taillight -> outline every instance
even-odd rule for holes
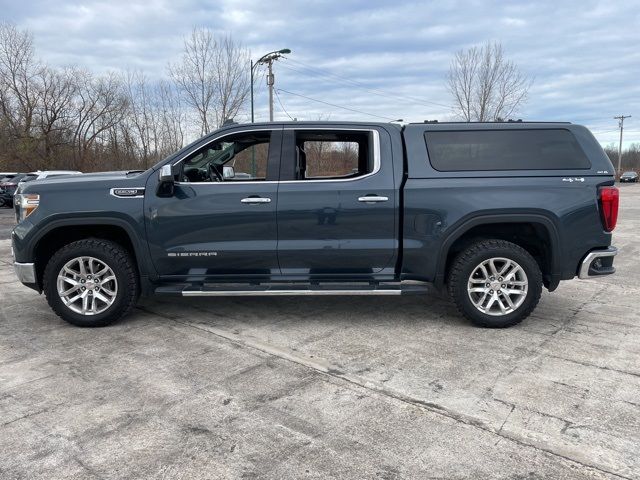
[[[619,203],[619,191],[617,187],[611,186],[607,186],[605,187],[600,187],[599,192],[599,198],[602,221],[605,231],[610,232],[614,230],[617,222]]]

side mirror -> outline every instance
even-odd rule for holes
[[[169,182],[173,183],[174,179],[173,171],[172,170],[172,166],[169,164],[162,166],[159,175],[159,179],[160,183],[165,183]]]
[[[235,173],[234,168],[233,166],[223,166],[223,179],[231,179],[235,177]]]
[[[159,172],[159,181],[157,189],[157,195],[160,197],[169,197],[173,196],[174,192],[174,186],[175,178],[173,174],[172,166],[169,164],[162,166]]]

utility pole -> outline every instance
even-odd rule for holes
[[[255,63],[251,58],[250,65],[251,119],[251,123],[255,122],[254,115],[254,71],[258,65],[266,63],[268,64],[268,69],[267,84],[269,87],[269,97],[270,119],[271,123],[273,120],[273,89],[274,79],[272,71],[272,65],[273,61],[281,57],[282,55],[291,53],[291,49],[284,49],[270,52],[262,56]],[[255,146],[251,146],[251,174],[254,178],[256,175],[256,171]]]
[[[254,81],[254,64],[252,58],[250,61],[250,84],[251,106],[251,122],[254,123],[254,91],[253,87]]]
[[[269,90],[269,121],[273,123],[273,98],[274,76],[272,70],[272,66],[274,57],[269,57],[267,60],[268,66],[267,83]]]
[[[267,84],[269,88],[270,121],[273,121],[273,92],[274,78],[272,70],[272,62],[286,54],[292,53],[290,49],[287,48],[279,50],[270,52],[264,55],[254,62],[251,59],[250,66],[250,73],[251,82],[250,86],[251,92],[251,121],[254,122],[254,71],[260,64],[268,64],[268,69]]]
[[[617,170],[619,176],[621,173],[621,165],[622,151],[623,129],[624,119],[629,117],[630,119],[631,115],[621,115],[619,116],[615,116],[614,119],[618,119],[619,121],[620,135],[619,142],[618,157]]]

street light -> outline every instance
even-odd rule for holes
[[[273,61],[281,57],[282,55],[291,53],[290,49],[287,48],[270,52],[264,55],[254,63],[251,59],[251,122],[254,123],[254,91],[253,87],[254,83],[254,71],[257,66],[264,63],[268,64],[268,72],[267,83],[269,87],[269,97],[270,121],[273,121],[273,89],[274,79],[272,71],[272,65]]]

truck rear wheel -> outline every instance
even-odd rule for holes
[[[123,247],[111,241],[99,239],[83,239],[69,244],[61,248],[52,256],[45,269],[43,280],[43,287],[48,303],[57,315],[69,323],[83,327],[99,327],[109,325],[119,319],[133,308],[139,295],[139,280],[133,259]]]
[[[458,255],[451,266],[448,279],[448,289],[450,295],[460,312],[477,326],[493,328],[502,328],[514,325],[525,319],[535,308],[540,298],[542,289],[542,275],[536,261],[526,250],[511,242],[500,240],[484,240],[473,244]]]

